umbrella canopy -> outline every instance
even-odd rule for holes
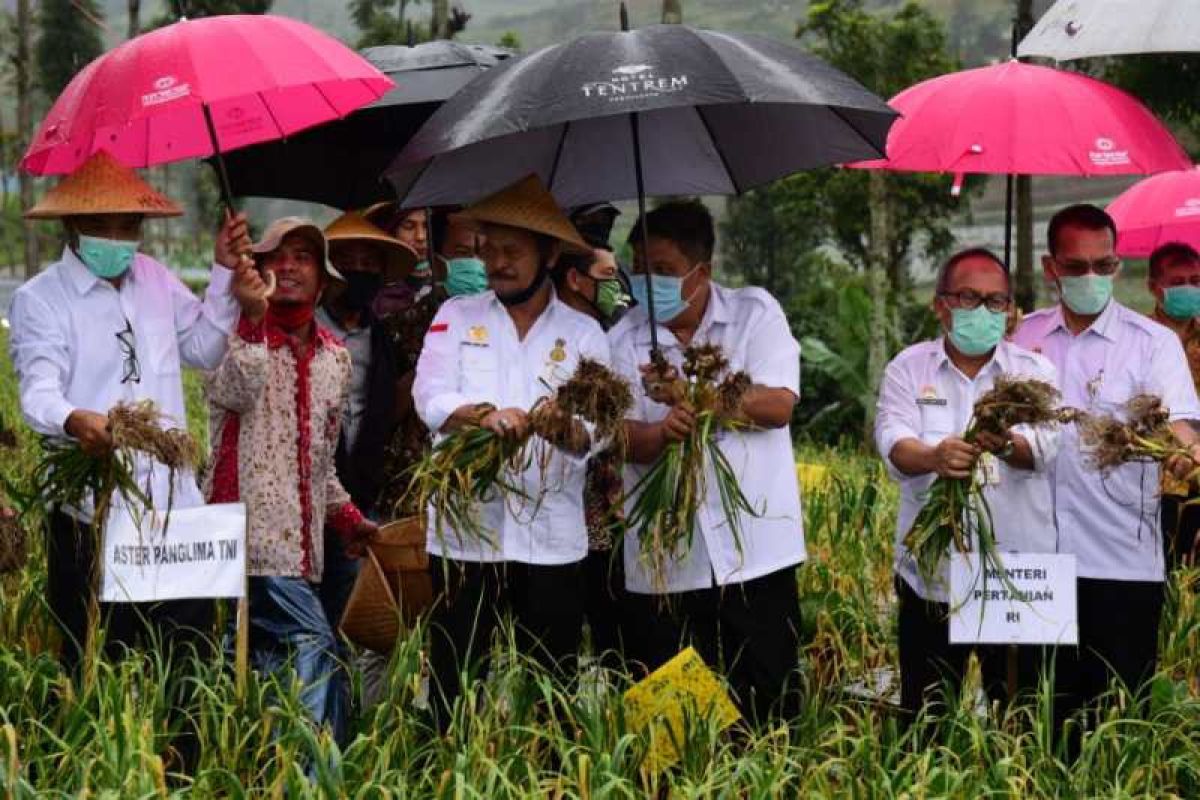
[[[464,88],[437,111],[400,154],[388,173],[405,207],[469,203],[535,172],[563,206],[649,195],[739,193],[795,171],[881,154],[884,138],[896,114],[878,97],[822,60],[765,37],[693,29],[680,25],[658,25],[632,31],[589,34],[501,64]]]
[[[1039,56],[1063,61],[1100,56],[1142,53],[1200,52],[1200,4],[1193,0],[1059,0],[1042,16],[1017,49],[1020,56]]]
[[[1118,230],[1117,251],[1121,256],[1138,258],[1147,257],[1159,246],[1170,242],[1182,242],[1200,249],[1200,167],[1186,170],[1162,173],[1138,182],[1113,200],[1107,210],[1114,220]]]
[[[125,165],[136,168],[210,155],[282,137],[343,116],[383,95],[394,84],[371,64],[333,38],[297,20],[267,15],[229,15],[182,21],[131,39],[88,64],[68,85],[49,111],[24,157],[21,167],[34,174],[68,174],[98,149],[107,149]]]
[[[512,56],[510,51],[500,48],[439,40],[412,46],[389,46],[364,49],[361,54],[383,73],[394,79],[398,85],[378,100],[340,120],[311,129],[286,139],[243,148],[225,157],[234,195],[276,197],[321,203],[343,209],[358,208],[393,197],[391,188],[380,176],[403,146],[444,101],[487,69]]]
[[[1075,73],[1011,61],[998,65],[962,71],[933,78],[902,91],[889,102],[904,116],[892,128],[887,141],[887,160],[856,163],[853,167],[966,174],[1007,174],[1096,176],[1153,173],[1190,167],[1190,159],[1164,125],[1134,97],[1106,83]]]

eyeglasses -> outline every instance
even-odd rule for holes
[[[1121,265],[1121,260],[1113,255],[1090,261],[1081,259],[1073,259],[1061,260],[1057,258],[1053,258],[1059,269],[1060,273],[1069,276],[1081,276],[1091,272],[1100,276],[1108,276],[1114,274]]]
[[[1008,294],[1000,293],[981,294],[972,290],[963,290],[958,292],[944,292],[939,294],[951,307],[972,310],[977,308],[982,304],[989,310],[995,312],[1002,312],[1007,311],[1011,303],[1011,298]]]
[[[137,356],[133,331],[130,321],[126,319],[124,329],[115,334],[120,347],[122,356],[124,360],[121,384],[132,383],[140,383],[140,366]]]

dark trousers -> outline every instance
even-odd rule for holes
[[[88,607],[95,595],[97,571],[95,537],[89,526],[60,511],[55,511],[50,514],[47,530],[47,590],[49,607],[64,637],[60,657],[63,667],[74,674],[79,668],[88,633]],[[211,638],[215,606],[212,600],[180,600],[149,604],[105,603],[100,606],[100,621],[107,631],[102,652],[109,657],[119,657],[126,648],[144,646],[157,642],[175,662],[195,652],[203,661],[209,659],[213,651]]]
[[[746,582],[664,595],[629,594],[629,612],[626,622],[628,656],[650,670],[659,667],[690,643],[709,666],[723,670],[744,716],[753,722],[765,721],[770,715],[790,716],[799,709],[800,615],[795,567],[789,567]]]
[[[215,651],[213,632],[215,604],[212,600],[180,600],[149,604],[105,603],[99,606],[100,624],[107,630],[101,651],[107,658],[119,658],[129,648],[156,646],[169,662],[168,676],[177,675],[182,679],[163,689],[171,699],[173,723],[182,726],[170,743],[176,757],[168,763],[168,769],[190,772],[199,762],[199,738],[187,709],[192,703],[190,698],[196,687],[179,664],[194,654],[202,662],[210,661]],[[87,643],[89,606],[96,594],[98,571],[95,536],[89,526],[60,511],[52,511],[47,526],[47,591],[49,607],[62,634],[60,661],[67,672],[78,677]]]
[[[361,560],[347,556],[340,536],[327,529],[325,534],[324,549],[324,566],[321,583],[318,588],[319,596],[329,625],[336,635],[345,608],[358,576]]]
[[[974,651],[979,660],[984,691],[991,701],[1007,700],[1009,652],[1008,646],[950,644],[949,636],[949,605],[922,599],[900,576],[894,576],[894,584],[899,602],[898,641],[901,689],[901,705],[910,720],[926,707],[934,714],[943,713],[947,705],[960,692],[970,654]],[[1020,694],[1036,691],[1042,672],[1049,669],[1054,657],[1054,648],[1035,646],[1018,646],[1016,650],[1016,688]]]
[[[1200,505],[1185,505],[1186,500],[1197,500],[1197,495],[1186,498],[1170,495],[1163,495],[1161,503],[1161,515],[1166,562],[1169,569],[1175,569],[1187,564],[1195,563],[1200,554],[1198,550],[1200,546]]]
[[[1110,680],[1117,678],[1133,693],[1153,675],[1157,667],[1158,634],[1164,601],[1164,584],[1159,582],[1120,581],[1079,578],[1077,584],[1079,647],[1061,649],[1058,688],[1061,699],[1060,715],[1067,715],[1079,709],[1090,707],[1108,690]]]
[[[624,649],[623,623],[627,605],[627,594],[624,588],[624,570],[621,550],[595,550],[588,553],[583,564],[583,595],[584,613],[589,631],[592,650],[606,668],[619,670]]]
[[[515,562],[479,563],[430,556],[430,569],[437,601],[430,615],[430,703],[439,727],[447,727],[456,697],[485,675],[490,659],[492,637],[507,616],[513,620],[518,650],[549,670],[566,676],[572,672],[581,637],[582,613],[582,561],[565,565],[534,565]]]

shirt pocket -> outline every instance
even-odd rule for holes
[[[497,379],[498,373],[497,355],[495,349],[489,346],[479,346],[462,343],[460,347],[460,391],[474,400],[495,400],[498,393]]]
[[[930,404],[920,404],[921,432],[921,440],[926,444],[935,445],[947,437],[954,433],[954,416],[948,404]]]
[[[145,357],[146,361],[139,364],[140,368],[161,375],[178,375],[181,371],[180,366],[179,347],[174,325],[174,319],[171,313],[160,311],[145,319],[142,326],[143,336],[137,340],[136,347],[139,359]],[[142,338],[146,340],[143,345]]]

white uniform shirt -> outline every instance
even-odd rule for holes
[[[1176,335],[1167,328],[1112,300],[1091,326],[1076,336],[1066,328],[1059,305],[1028,315],[1014,337],[1018,343],[1047,357],[1057,368],[1064,405],[1099,413],[1120,415],[1123,405],[1137,393],[1151,393],[1161,397],[1173,420],[1200,419],[1200,407],[1182,347]],[[1104,475],[1086,463],[1086,454],[1081,451],[1075,425],[1066,427],[1054,471],[1055,504],[1062,551],[1077,555],[1077,574],[1084,578],[1120,580],[1163,581],[1164,567],[1159,515],[1160,468],[1153,464],[1126,464]]]
[[[19,288],[12,299],[10,353],[19,381],[20,401],[24,419],[36,432],[53,437],[66,437],[63,425],[72,411],[80,408],[106,414],[116,403],[150,399],[181,428],[187,425],[180,365],[201,369],[215,369],[225,352],[227,339],[236,325],[239,309],[230,291],[233,272],[214,264],[203,303],[164,266],[139,252],[119,289],[93,275],[70,248],[65,248],[61,259]],[[165,506],[168,498],[167,469],[146,458],[137,458],[134,475],[157,506]],[[193,474],[177,474],[174,505],[184,507],[203,503]],[[140,370],[140,381],[123,381],[127,360],[117,334],[125,329],[127,321],[132,330],[133,347]],[[86,521],[91,514],[84,508],[76,514]]]
[[[752,507],[763,514],[757,517],[743,514],[739,519],[743,551],[739,554],[722,509],[712,465],[706,467],[707,494],[699,510],[691,550],[666,567],[665,585],[655,580],[644,564],[636,531],[627,532],[624,549],[627,588],[633,592],[647,594],[665,590],[671,593],[744,582],[802,562],[806,557],[800,498],[789,426],[774,429],[723,433],[719,443]],[[799,397],[800,350],[779,304],[767,292],[756,288],[725,288],[713,282],[707,310],[692,342],[719,344],[730,361],[731,371],[745,370],[756,384],[787,389]],[[635,402],[629,418],[644,422],[658,422],[665,418],[670,408],[646,398],[638,366],[649,361],[650,329],[645,309],[635,308],[610,333],[615,367],[632,386]],[[668,328],[658,325],[659,345],[668,361],[679,369],[684,349]],[[623,470],[627,494],[653,465],[627,464]],[[627,511],[633,500],[627,496]]]
[[[902,542],[923,507],[936,474],[908,476],[896,469],[890,455],[897,442],[911,437],[933,447],[951,435],[961,436],[968,426],[978,397],[992,388],[995,379],[1002,375],[1035,379],[1055,384],[1056,372],[1048,360],[1004,340],[998,345],[992,358],[972,380],[957,369],[946,352],[943,338],[912,345],[897,355],[885,370],[877,405],[875,442],[890,474],[900,485],[901,497],[894,551],[894,569],[919,596],[931,601],[948,602],[948,562],[944,561],[938,580],[925,582],[916,562]],[[1032,427],[1023,425],[1013,428],[1030,442],[1034,458],[1034,470],[1014,469],[998,458],[983,493],[990,509],[998,547],[1001,551],[1055,552],[1057,548],[1051,481],[1047,471],[1058,451],[1059,425]]]
[[[500,409],[512,407],[528,410],[571,377],[581,356],[609,364],[609,347],[601,327],[592,319],[568,307],[553,295],[549,305],[521,341],[507,309],[490,292],[453,298],[444,303],[430,326],[416,369],[413,390],[415,408],[429,429],[437,433],[455,410],[466,404],[489,403]],[[439,524],[431,508],[429,514],[428,552],[462,561],[485,562],[511,561],[548,565],[573,563],[586,557],[587,535],[582,497],[589,453],[577,458],[534,436],[534,462],[522,474],[509,476],[531,499],[499,495],[477,504],[480,523],[492,539],[491,546],[470,535],[460,536],[449,524]],[[544,473],[537,462],[542,455],[549,457]],[[603,443],[592,441],[593,453]]]

